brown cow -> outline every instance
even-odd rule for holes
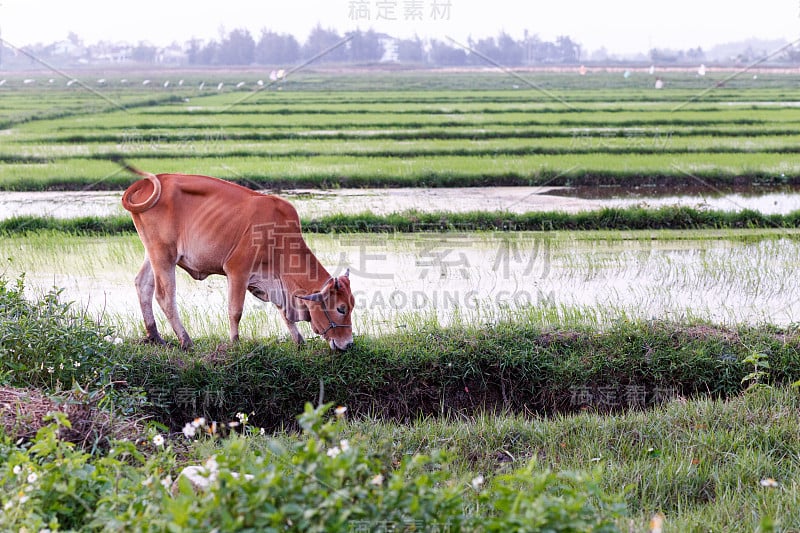
[[[302,236],[298,214],[292,205],[279,197],[259,193],[238,185],[208,176],[176,174],[152,174],[125,165],[128,170],[146,178],[132,184],[123,194],[122,206],[129,211],[146,251],[144,262],[135,280],[140,304],[149,341],[164,344],[155,322],[152,303],[154,294],[184,349],[191,347],[192,342],[180,320],[176,300],[175,265],[180,266],[198,281],[214,273],[228,277],[228,306],[231,341],[239,340],[238,328],[247,289],[262,301],[270,301],[279,308],[293,340],[299,344],[304,342],[295,322],[310,321],[313,331],[326,339],[332,349],[345,350],[354,343],[350,316],[355,302],[350,288],[349,271],[334,279],[308,248]]]

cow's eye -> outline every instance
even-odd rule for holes
[[[343,305],[337,308],[337,310],[340,314],[345,315],[347,311],[347,307]]]

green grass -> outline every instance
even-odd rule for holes
[[[749,229],[780,230],[800,227],[800,212],[765,215],[758,212],[747,210],[733,212],[729,211],[703,210],[687,207],[663,207],[657,208],[630,207],[626,208],[605,208],[598,210],[573,213],[547,211],[522,213],[498,212],[427,212],[409,211],[385,215],[376,215],[372,213],[326,215],[318,218],[304,218],[302,222],[305,233],[396,233],[488,231],[541,231],[656,230]],[[77,236],[103,236],[134,233],[135,229],[130,217],[124,216],[61,218],[30,216],[18,216],[0,221],[0,234],[9,236],[48,231]]]
[[[591,153],[558,155],[460,157],[456,156],[418,157],[409,159],[338,156],[301,157],[281,159],[241,156],[212,158],[207,162],[198,157],[187,163],[176,162],[173,158],[129,159],[130,163],[155,172],[178,172],[211,175],[264,188],[349,187],[449,187],[511,185],[549,185],[556,186],[595,185],[692,184],[701,179],[719,186],[742,182],[743,176],[751,183],[774,184],[796,183],[800,165],[791,159],[777,157],[772,153],[691,153],[678,157],[672,154],[628,154],[624,156]],[[88,186],[91,190],[122,189],[135,180],[112,162],[76,158],[45,164],[9,163],[0,168],[0,182],[5,190],[61,190]]]
[[[778,531],[788,531],[800,528],[799,495],[796,479],[800,472],[800,432],[794,414],[800,405],[797,388],[757,388],[724,401],[710,399],[676,400],[650,410],[605,416],[594,412],[538,418],[485,414],[418,419],[406,426],[371,417],[350,423],[349,435],[366,435],[373,447],[384,441],[392,441],[394,457],[437,448],[449,449],[456,461],[456,471],[472,478],[479,473],[491,477],[535,459],[538,467],[559,470],[602,468],[602,488],[611,492],[627,489],[626,499],[631,518],[618,521],[622,530],[644,531],[652,515],[659,511],[665,515],[664,531],[757,531],[766,517],[773,520]],[[761,487],[761,481],[770,478],[779,481],[777,488]]]

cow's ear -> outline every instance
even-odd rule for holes
[[[307,295],[297,295],[296,297],[300,299],[317,302],[322,302],[324,298],[323,297],[322,293],[316,292],[318,293],[314,293]]]

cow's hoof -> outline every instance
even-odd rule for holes
[[[162,346],[167,344],[167,342],[159,335],[153,336],[149,335],[144,339],[143,343],[149,344],[162,345]]]
[[[181,350],[182,348],[185,352],[191,349],[193,345],[193,343],[191,339],[187,336],[187,337],[182,338],[180,342]]]

